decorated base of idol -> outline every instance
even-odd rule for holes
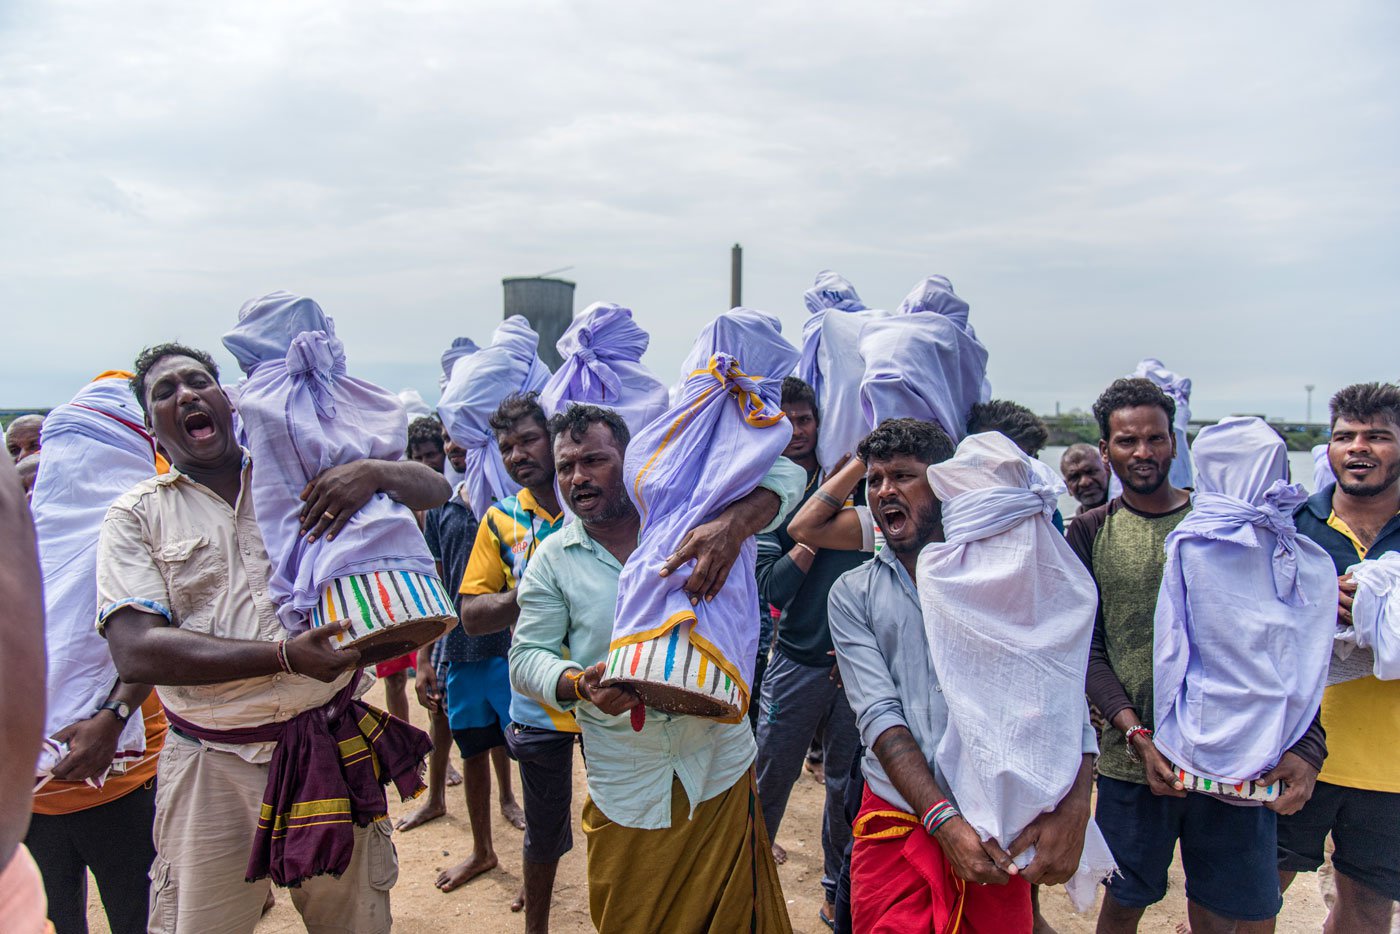
[[[671,714],[700,716],[726,722],[739,722],[746,714],[749,701],[748,689],[727,664],[717,663],[718,654],[705,646],[703,638],[694,635],[692,618],[669,628],[666,632],[648,639],[613,644],[609,652],[602,682],[604,686],[623,685],[637,692],[645,707]]]
[[[1247,781],[1236,783],[1225,783],[1193,774],[1173,765],[1171,770],[1187,791],[1195,791],[1223,797],[1235,798],[1258,802],[1268,802],[1276,800],[1281,792],[1281,784],[1277,782],[1266,784],[1253,781]]]
[[[373,664],[402,656],[440,637],[459,621],[453,601],[437,577],[413,572],[384,570],[336,578],[322,589],[320,602],[312,612],[312,627],[349,620],[349,628],[334,640],[338,648],[352,647],[360,651],[363,664]]]

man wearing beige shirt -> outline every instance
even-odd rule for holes
[[[98,561],[99,621],[123,681],[153,683],[171,716],[211,731],[254,729],[280,723],[328,703],[349,683],[359,665],[358,653],[331,645],[341,627],[331,624],[293,637],[280,626],[267,587],[271,569],[249,494],[252,464],[234,437],[230,402],[219,385],[217,368],[207,353],[168,343],[141,353],[132,384],[153,435],[173,464],[170,473],[144,481],[115,501],[103,525]],[[157,857],[151,872],[151,932],[251,932],[260,915],[270,882],[244,880],[275,743],[197,740],[172,727],[159,763],[154,831]],[[341,876],[317,875],[291,891],[293,902],[311,932],[378,932],[390,930],[389,891],[398,873],[387,820],[354,829],[353,856]],[[363,461],[326,470],[309,485],[303,499],[318,506],[301,517],[308,540],[334,535],[378,491],[418,510],[440,505],[450,492],[443,477],[413,462]]]

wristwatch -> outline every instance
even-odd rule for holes
[[[113,711],[119,722],[125,724],[129,719],[131,715],[131,710],[128,704],[120,701],[108,701],[99,708],[99,713],[106,710]]]

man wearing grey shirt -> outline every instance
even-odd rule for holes
[[[948,709],[931,662],[914,576],[919,551],[928,543],[942,540],[941,512],[927,479],[927,467],[953,455],[953,443],[938,426],[910,419],[887,419],[860,444],[857,454],[867,467],[868,504],[885,537],[885,547],[876,557],[838,579],[829,597],[829,619],[843,681],[867,750],[862,765],[867,787],[855,825],[851,872],[855,928],[867,928],[877,917],[892,930],[932,930],[945,928],[955,910],[975,929],[1030,932],[1032,921],[1030,883],[1056,884],[1068,880],[1077,868],[1088,818],[1092,757],[1097,747],[1086,713],[1083,741],[1085,764],[1074,786],[1057,808],[1036,819],[1005,851],[994,841],[986,841],[959,815],[933,759],[947,726]],[[1036,856],[1025,868],[1018,871],[1011,858],[1034,844]],[[989,684],[987,690],[1014,690],[1016,686]]]

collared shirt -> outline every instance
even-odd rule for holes
[[[861,768],[872,793],[911,813],[913,809],[892,783],[874,751],[876,741],[886,730],[900,725],[909,729],[924,756],[930,772],[948,797],[953,797],[934,762],[935,754],[947,727],[948,709],[930,657],[922,613],[914,583],[891,549],[885,547],[873,558],[838,578],[830,591],[828,617],[843,682],[866,749]],[[1082,752],[1097,753],[1097,741],[1085,707]]]
[[[516,587],[545,539],[560,529],[563,523],[563,512],[553,516],[540,505],[528,488],[494,503],[481,520],[459,589],[462,595],[479,595],[505,593]],[[543,706],[532,698],[512,689],[510,712],[511,720],[522,725],[577,734],[579,728],[573,717],[551,706]]]
[[[591,704],[557,701],[557,683],[563,672],[604,662],[611,642],[622,566],[613,555],[587,535],[583,522],[576,521],[541,545],[519,586],[520,613],[510,655],[510,673],[513,691],[531,697],[551,710],[574,711],[584,732],[589,795],[608,819],[625,826],[651,830],[670,827],[672,775],[680,779],[693,814],[695,807],[729,789],[752,764],[757,750],[747,719],[734,725],[692,716],[674,716],[648,709],[642,731],[633,732],[629,714],[610,718]],[[779,496],[780,508],[761,534],[779,526],[803,496],[804,470],[781,456],[759,485]]]
[[[1328,754],[1318,779],[1339,786],[1392,793],[1400,792],[1400,760],[1394,753],[1400,742],[1400,681],[1382,681],[1372,675],[1326,687],[1321,708],[1321,721],[1327,737]],[[1298,531],[1323,547],[1332,557],[1339,576],[1363,558],[1375,558],[1387,552],[1400,550],[1400,514],[1385,524],[1368,549],[1362,545],[1352,530],[1333,512],[1332,501],[1335,485],[1328,484],[1299,508],[1294,517]]]
[[[225,639],[274,642],[292,635],[281,626],[267,588],[271,567],[254,512],[250,491],[251,459],[245,456],[236,506],[232,507],[218,494],[174,468],[167,473],[143,481],[113,502],[102,525],[97,566],[99,632],[115,611],[127,607],[160,616],[180,628]],[[158,685],[157,691],[163,704],[175,714],[212,730],[228,730],[285,721],[306,710],[325,704],[348,682],[351,672],[327,684],[310,677],[280,673],[206,685]],[[228,744],[208,742],[204,745],[230,751],[251,762],[268,762],[275,744]]]
[[[647,829],[670,827],[672,775],[679,777],[692,809],[730,788],[753,762],[757,750],[747,721],[730,725],[695,716],[673,716],[648,708],[642,731],[633,732],[629,715],[607,716],[592,704],[560,703],[555,696],[561,674],[605,660],[611,639],[622,564],[588,535],[582,522],[575,521],[540,546],[519,588],[520,613],[510,654],[510,673],[513,690],[557,709],[573,710],[584,733],[589,793],[597,807],[611,820],[624,826]]]

